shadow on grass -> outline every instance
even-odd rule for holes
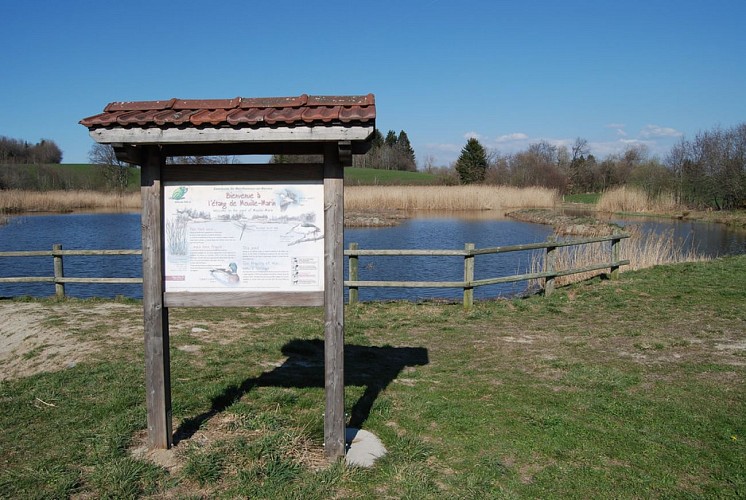
[[[206,421],[229,407],[254,388],[264,386],[305,388],[325,386],[324,373],[324,342],[320,340],[293,340],[282,346],[282,353],[289,358],[280,366],[255,378],[246,379],[238,386],[232,385],[228,387],[218,396],[213,398],[210,410],[196,416],[184,420],[176,431],[174,437],[174,444],[191,437]],[[348,426],[358,428],[367,420],[374,402],[380,393],[394,380],[405,367],[427,365],[429,361],[427,349],[419,347],[376,347],[353,345],[345,345],[344,351],[345,361],[345,386],[366,386],[365,391],[352,408]]]

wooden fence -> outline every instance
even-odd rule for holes
[[[349,279],[344,283],[349,289],[349,304],[358,303],[358,288],[363,287],[447,288],[463,288],[463,304],[467,309],[473,306],[474,288],[481,286],[545,278],[544,295],[550,295],[554,289],[554,282],[557,277],[609,268],[612,279],[616,279],[620,265],[629,265],[629,260],[620,260],[619,245],[621,240],[631,237],[624,232],[607,236],[568,240],[550,240],[538,243],[476,249],[473,243],[466,243],[463,250],[369,250],[359,249],[357,243],[351,243],[345,253],[349,258]],[[463,256],[464,281],[362,281],[358,279],[359,260],[360,256]],[[474,258],[479,255],[496,254],[520,251],[541,250],[546,249],[543,271],[517,275],[479,279],[474,278]],[[611,241],[609,261],[576,268],[559,270],[555,269],[556,248],[590,244]]]
[[[625,233],[619,233],[608,236],[556,241],[550,240],[538,243],[476,249],[473,243],[466,243],[463,250],[371,250],[359,249],[357,243],[351,243],[344,254],[349,257],[349,267],[348,280],[343,283],[349,290],[349,304],[358,303],[358,292],[361,287],[449,288],[463,288],[463,307],[472,307],[474,298],[474,288],[481,286],[545,278],[544,294],[549,295],[554,291],[554,280],[558,277],[609,268],[612,279],[616,278],[620,266],[629,264],[629,260],[619,260],[619,245],[621,240],[630,237]],[[358,279],[359,260],[360,256],[463,256],[464,281],[362,281]],[[143,282],[142,278],[116,278],[66,277],[64,273],[63,256],[101,256],[142,255],[141,250],[63,250],[61,244],[54,244],[52,251],[20,251],[0,252],[0,257],[37,257],[52,256],[53,262],[54,276],[44,277],[0,277],[0,283],[46,282],[55,284],[55,292],[58,297],[65,297],[65,283],[139,284]],[[528,251],[546,249],[543,271],[517,275],[478,279],[474,278],[475,258],[479,255],[496,254],[520,251]],[[609,261],[576,268],[559,270],[555,269],[555,252],[557,248],[597,243],[611,241]]]
[[[53,257],[53,264],[54,276],[44,277],[0,277],[0,283],[24,283],[43,282],[54,283],[56,297],[65,297],[65,283],[125,284],[139,284],[143,282],[142,278],[117,277],[107,278],[85,277],[64,277],[64,271],[63,256],[102,256],[141,255],[142,250],[63,250],[61,244],[54,244],[51,251],[12,251],[0,252],[0,257]]]

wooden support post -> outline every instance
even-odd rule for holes
[[[552,273],[556,271],[556,246],[546,246],[545,267],[544,271],[548,273]],[[555,286],[555,275],[550,275],[545,278],[544,296],[549,296],[553,293]],[[555,237],[549,237],[548,244],[556,241]]]
[[[58,280],[64,277],[63,260],[62,255],[55,255],[54,253],[62,250],[62,244],[53,244],[53,261],[55,284],[55,294],[57,298],[63,298],[65,295],[65,287],[64,283]]]
[[[358,273],[359,257],[356,255],[350,255],[348,258],[348,277],[350,282],[358,281]],[[357,304],[359,299],[358,292],[359,288],[356,286],[350,285],[348,289],[349,296],[348,303],[351,304]],[[358,243],[350,243],[349,248],[351,250],[358,250]]]
[[[168,313],[163,304],[164,282],[162,240],[163,209],[161,171],[165,162],[157,148],[148,148],[141,171],[142,219],[143,304],[144,318],[145,371],[148,435],[148,446],[152,448],[169,449],[172,444],[172,425]]]
[[[619,261],[620,253],[620,247],[619,247],[621,239],[620,238],[616,238],[611,240],[611,259],[612,263],[616,263]],[[610,279],[614,280],[619,278],[619,265],[613,265],[610,270]]]
[[[329,460],[344,456],[345,450],[344,379],[344,306],[343,291],[344,285],[343,266],[344,250],[343,246],[344,200],[344,190],[343,167],[339,157],[339,151],[336,143],[329,143],[325,149],[324,160],[324,214],[325,218],[324,239],[325,280],[324,293],[325,315],[325,396],[326,404],[324,426],[324,437],[325,455]]]
[[[464,249],[467,253],[464,258],[464,277],[465,285],[463,291],[463,304],[464,308],[469,309],[473,307],[474,293],[474,287],[471,285],[474,280],[474,260],[475,256],[470,252],[476,247],[473,243],[466,243]]]

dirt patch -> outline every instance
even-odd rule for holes
[[[27,376],[46,371],[52,372],[70,368],[100,352],[109,341],[141,338],[141,316],[137,316],[139,306],[110,303],[83,304],[72,307],[68,304],[28,303],[8,301],[0,301],[0,365],[4,366],[0,374],[0,381]],[[102,335],[90,335],[90,340],[80,333],[100,330],[103,325],[105,329]],[[123,311],[133,319],[120,321]]]
[[[0,367],[0,381],[28,376],[47,371],[52,372],[71,368],[82,362],[100,359],[111,349],[133,356],[143,351],[143,326],[142,307],[138,304],[110,302],[65,301],[61,302],[23,302],[0,300]],[[188,353],[197,354],[202,351],[204,342],[226,345],[252,334],[265,331],[279,319],[293,314],[278,311],[264,312],[241,313],[219,319],[195,318],[177,309],[172,311],[170,329],[173,348]],[[122,350],[124,344],[128,349]]]

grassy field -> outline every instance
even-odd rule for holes
[[[345,184],[354,186],[357,185],[430,185],[437,184],[439,181],[436,175],[423,172],[414,172],[347,167],[344,171]]]
[[[322,342],[323,318],[320,309],[171,309],[173,410],[177,444],[171,452],[142,456],[145,422],[140,304],[127,302],[67,301],[0,301],[0,332],[7,336],[10,325],[24,321],[24,348],[10,358],[0,382],[0,497],[132,497],[136,496],[286,498],[729,498],[746,496],[746,287],[746,256],[701,263],[673,265],[626,273],[617,281],[595,280],[558,289],[553,296],[478,303],[470,313],[452,304],[370,303],[346,309],[346,410],[352,423],[377,434],[390,452],[369,471],[322,462],[324,397]]]

